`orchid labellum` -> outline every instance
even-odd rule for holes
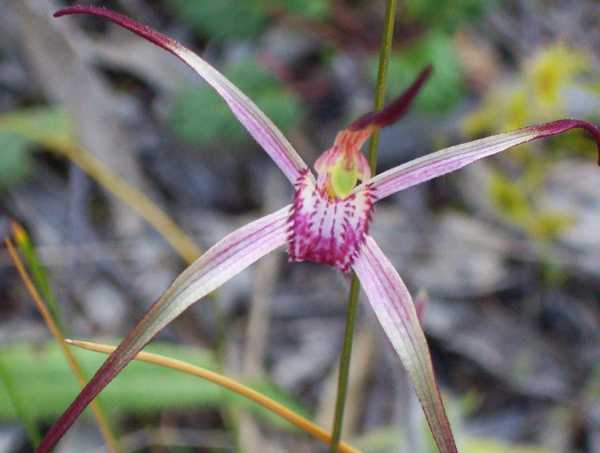
[[[185,310],[260,258],[279,247],[286,246],[291,261],[310,261],[334,266],[344,273],[353,270],[360,280],[376,316],[410,376],[439,450],[444,453],[457,451],[437,385],[425,336],[420,325],[413,301],[404,283],[369,231],[375,203],[404,189],[459,169],[477,160],[530,141],[580,128],[589,132],[600,147],[600,130],[592,124],[581,120],[565,119],[497,135],[440,150],[373,176],[360,148],[375,129],[392,124],[405,112],[430,73],[430,68],[426,69],[401,96],[381,111],[366,114],[338,134],[333,144],[315,163],[316,177],[283,135],[255,104],[212,66],[176,41],[122,15],[103,8],[77,6],[57,11],[56,17],[72,14],[89,14],[105,18],[137,34],[173,54],[191,67],[220,94],[240,122],[273,160],[294,186],[295,194],[292,203],[231,233],[216,244],[184,271],[152,306],[142,319],[110,356],[71,405],[49,431],[37,451],[46,452],[52,448],[86,407],[156,334]]]

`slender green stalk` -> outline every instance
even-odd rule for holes
[[[360,283],[356,275],[353,274],[348,302],[343,347],[341,355],[338,377],[338,384],[335,411],[334,422],[331,438],[331,442],[329,450],[330,453],[338,453],[342,429],[349,377],[350,364],[355,326],[359,300],[358,296],[360,289]]]
[[[67,336],[68,334],[63,323],[59,305],[51,286],[46,270],[38,257],[33,245],[28,236],[20,226],[21,225],[14,224],[13,228],[19,237],[17,244],[18,248],[22,255],[31,272],[31,276],[38,290],[40,291],[42,299],[45,301],[54,320],[63,334]]]
[[[7,368],[4,364],[2,357],[2,353],[0,353],[0,380],[5,388],[13,406],[16,414],[23,424],[25,428],[32,445],[37,448],[41,440],[41,435],[37,427],[25,408],[26,407],[20,393]]]
[[[353,273],[348,302],[344,339],[340,362],[334,421],[329,452],[338,453],[338,448],[341,438],[345,405],[347,394],[352,347],[357,313],[360,288],[360,283],[357,276]],[[380,110],[384,107],[385,95],[385,81],[392,44],[397,4],[397,0],[388,0],[385,16],[386,20],[380,53],[375,98],[375,110]],[[369,144],[368,157],[372,174],[375,174],[377,161],[377,152],[379,141],[379,130],[375,130]]]
[[[386,12],[386,20],[384,32],[381,45],[379,60],[374,106],[376,111],[383,108],[385,101],[385,86],[387,70],[389,63],[392,46],[396,13],[397,9],[397,0],[388,0]],[[371,169],[371,173],[375,174],[377,163],[377,154],[380,134],[378,128],[372,135],[369,145],[368,157]]]

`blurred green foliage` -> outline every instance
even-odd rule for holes
[[[518,444],[491,437],[485,437],[469,432],[461,421],[473,416],[482,402],[477,395],[469,394],[460,398],[454,398],[444,394],[444,402],[449,415],[459,451],[463,453],[551,453],[548,449],[536,445]],[[402,451],[407,449],[406,431],[400,429],[396,426],[385,426],[380,428],[369,430],[366,434],[353,438],[353,445],[366,453],[384,453],[392,451]],[[438,451],[424,416],[414,430],[418,438],[413,440],[420,446],[419,451],[434,453]]]
[[[0,167],[0,190],[5,189],[12,185],[17,183],[30,174],[33,167],[33,161],[31,152],[33,142],[41,142],[64,143],[72,141],[71,125],[66,114],[61,110],[50,107],[24,109],[0,115]]]
[[[423,89],[415,100],[415,108],[424,111],[433,113],[449,109],[464,95],[463,77],[457,52],[450,36],[440,31],[433,31],[417,41],[413,45],[395,52],[391,57],[389,65],[389,75],[386,89],[388,97],[394,97],[400,94],[403,89],[410,84],[422,69],[429,64],[433,64],[434,70],[430,78]],[[375,81],[377,70],[377,56],[372,56],[370,63],[370,75]]]
[[[289,424],[265,409],[212,383],[164,367],[133,361],[102,394],[105,406],[115,413],[149,413],[165,409],[197,409],[216,408],[232,404],[245,407],[277,427],[288,428]],[[27,396],[23,401],[25,412],[34,418],[46,420],[58,416],[80,391],[56,343],[50,343],[39,346],[28,345],[15,345],[1,350],[4,367],[21,391]],[[219,365],[214,355],[208,350],[154,342],[147,350],[155,353],[185,361],[212,370],[219,370]],[[307,412],[295,399],[273,384],[263,379],[251,382],[253,387],[298,413],[306,416]],[[77,358],[88,373],[98,368],[107,356],[103,354],[73,349]],[[3,388],[0,392],[0,419],[16,419],[16,414]]]
[[[301,15],[309,19],[320,20],[326,17],[330,3],[326,0],[221,0],[217,1],[209,0],[200,1],[180,0],[168,0],[166,5],[182,20],[192,26],[195,31],[215,39],[229,39],[234,38],[241,39],[255,37],[265,26],[268,22],[270,14],[280,11]]]
[[[37,143],[49,143],[58,146],[71,146],[74,142],[73,132],[71,120],[66,112],[59,108],[51,106],[38,107],[28,108],[6,113],[0,116],[0,132],[16,133]]]
[[[202,86],[184,88],[177,97],[172,107],[169,121],[173,130],[179,138],[188,143],[199,145],[209,145],[217,139],[219,143],[233,147],[246,143],[251,140],[250,136],[235,118],[224,101],[207,84]],[[301,117],[301,109],[298,100],[292,93],[285,90],[281,83],[258,65],[256,61],[248,59],[237,63],[224,71],[226,76],[255,102],[275,124],[285,132],[294,126]]]
[[[42,436],[33,418],[25,409],[25,397],[26,393],[25,389],[21,389],[21,392],[17,391],[17,387],[11,375],[4,365],[2,351],[0,351],[0,384],[4,387],[7,401],[11,404],[15,414],[24,426],[27,432],[29,438],[32,444],[37,447],[41,440]]]
[[[407,16],[415,22],[424,26],[429,29],[434,28],[443,30],[449,32],[454,32],[460,25],[477,19],[490,7],[497,3],[498,0],[405,0],[403,3]]]
[[[546,449],[541,447],[510,443],[499,439],[478,436],[466,431],[460,422],[470,411],[464,411],[459,400],[444,397],[445,403],[453,422],[452,426],[460,453],[551,453]],[[397,426],[388,426],[371,430],[365,435],[356,437],[353,441],[354,446],[366,453],[386,453],[392,451],[403,451],[407,446],[405,431],[399,430]],[[418,450],[429,453],[435,453],[439,451],[436,447],[424,417],[420,425],[420,438],[416,442],[424,447]],[[459,412],[463,415],[458,416]]]
[[[550,453],[550,451],[545,448],[521,445],[511,445],[499,440],[473,437],[466,437],[461,443],[461,452],[466,453],[504,453],[508,452],[515,453]]]
[[[13,133],[0,131],[0,190],[5,189],[19,182],[30,173],[32,166],[32,158],[29,149],[29,142],[21,136]]]

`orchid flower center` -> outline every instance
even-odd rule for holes
[[[322,154],[314,164],[318,175],[318,189],[333,199],[346,199],[359,182],[367,180],[371,177],[371,173],[368,161],[361,152],[361,147],[373,131],[373,127],[368,127],[358,130],[346,129],[337,134],[334,145]]]
[[[295,185],[295,196],[289,220],[289,256],[292,261],[310,261],[334,266],[345,272],[349,270],[365,240],[371,219],[374,199],[371,189],[367,183],[362,190],[353,192],[358,182],[368,180],[372,174],[367,160],[361,152],[361,147],[373,131],[373,127],[369,126],[354,131],[351,127],[338,133],[333,146],[323,153],[315,163],[318,176],[316,184],[306,171],[301,175]]]

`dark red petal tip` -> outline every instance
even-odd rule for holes
[[[104,18],[133,32],[141,36],[173,54],[178,45],[176,41],[157,31],[145,25],[131,19],[121,14],[106,8],[100,7],[86,6],[78,5],[61,9],[52,15],[56,18],[68,15],[79,14],[86,14]]]
[[[598,154],[598,164],[600,167],[600,128],[590,122],[582,120],[572,119],[562,119],[540,125],[532,126],[528,128],[537,132],[541,135],[535,138],[541,138],[551,136],[565,132],[575,128],[579,128],[583,129],[590,134],[596,143]]]
[[[420,73],[410,86],[397,98],[380,111],[367,113],[348,126],[349,130],[359,130],[372,125],[380,127],[385,127],[395,122],[406,112],[421,89],[433,71],[433,66],[428,64]]]

